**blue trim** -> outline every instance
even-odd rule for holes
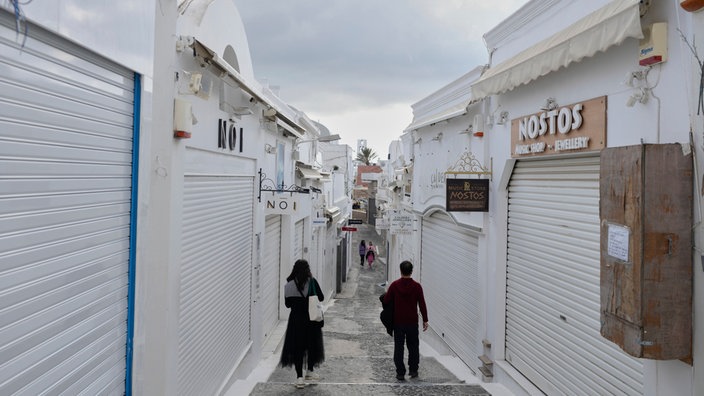
[[[133,126],[132,165],[131,188],[130,219],[130,227],[128,285],[128,301],[126,345],[126,359],[125,396],[131,396],[132,392],[132,373],[133,351],[134,322],[135,291],[137,227],[138,188],[140,126],[141,90],[141,76],[135,72],[134,77],[134,93]]]

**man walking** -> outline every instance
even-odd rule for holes
[[[391,304],[394,309],[394,361],[398,380],[405,380],[406,368],[404,364],[404,341],[409,349],[408,367],[410,378],[418,378],[419,357],[419,342],[418,309],[419,307],[423,320],[423,332],[428,329],[428,316],[422,286],[411,278],[413,267],[411,261],[403,261],[400,265],[401,278],[391,283],[384,298],[384,304]]]

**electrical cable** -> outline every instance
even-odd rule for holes
[[[8,0],[13,9],[15,20],[16,40],[19,40],[20,35],[24,36],[20,47],[24,49],[28,35],[29,26],[26,19],[22,6],[30,4],[34,0],[27,0],[23,1],[17,0]],[[22,32],[22,25],[24,25],[24,32]]]

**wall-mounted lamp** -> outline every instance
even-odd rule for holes
[[[248,107],[243,107],[233,107],[232,110],[232,114],[239,116],[249,115],[253,114],[253,111]]]
[[[274,117],[277,113],[277,111],[273,108],[269,107],[263,111],[263,116],[266,117]]]
[[[183,70],[176,74],[178,93],[182,95],[195,95],[200,97],[203,99],[208,99],[212,91],[214,83],[212,78],[208,75],[200,72],[191,72]]]
[[[647,103],[649,99],[651,88],[647,86],[647,81],[648,73],[651,68],[649,67],[645,67],[638,70],[628,72],[624,81],[623,84],[634,89],[634,91],[626,102],[626,107],[633,107],[637,101],[642,104]]]
[[[319,142],[331,142],[339,140],[341,140],[341,136],[338,134],[332,134],[334,135],[321,136],[315,139],[316,140]]]
[[[509,115],[508,111],[502,111],[500,114],[498,119],[496,123],[499,125],[504,125],[509,119]]]
[[[549,96],[546,100],[545,104],[541,108],[541,110],[545,111],[549,111],[557,109],[559,106],[555,98]]]
[[[626,74],[623,84],[631,88],[640,87],[645,81],[647,77],[648,72],[650,68],[647,68],[639,70],[631,71]]]
[[[627,108],[628,107],[633,107],[637,101],[642,104],[643,104],[647,103],[649,99],[649,92],[646,88],[641,88],[640,90],[633,93],[628,99],[626,103]]]
[[[295,144],[297,145],[302,143],[315,142],[331,142],[336,141],[341,139],[341,136],[338,134],[332,134],[334,135],[320,136],[315,138],[309,139],[307,139],[297,140]]]
[[[276,154],[277,152],[277,148],[267,143],[265,145],[265,152],[268,154]]]

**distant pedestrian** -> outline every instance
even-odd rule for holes
[[[285,306],[291,309],[289,316],[280,363],[282,367],[295,366],[297,377],[295,384],[296,388],[305,388],[305,381],[315,381],[321,379],[314,372],[314,368],[325,360],[321,324],[318,322],[311,322],[308,309],[308,302],[309,290],[315,290],[314,295],[317,295],[318,301],[324,301],[324,295],[316,279],[312,277],[309,264],[305,259],[299,259],[295,263],[284,287]],[[307,372],[304,381],[303,372],[303,365],[304,357],[307,358]]]
[[[411,261],[402,261],[400,265],[401,278],[391,283],[384,297],[384,304],[391,304],[394,311],[393,329],[394,339],[394,361],[398,380],[405,380],[406,368],[404,364],[404,342],[408,347],[409,352],[408,363],[409,374],[412,379],[418,377],[419,359],[420,361],[419,347],[418,308],[423,318],[423,332],[428,329],[428,315],[422,287],[419,283],[411,278],[413,267]]]
[[[368,247],[367,246],[366,259],[371,270],[372,266],[372,265],[375,260],[376,256],[377,253],[376,248],[370,240]]]
[[[364,266],[365,254],[366,256],[367,248],[364,240],[362,240],[359,245],[359,249],[358,247],[360,258],[360,265],[363,266]]]

